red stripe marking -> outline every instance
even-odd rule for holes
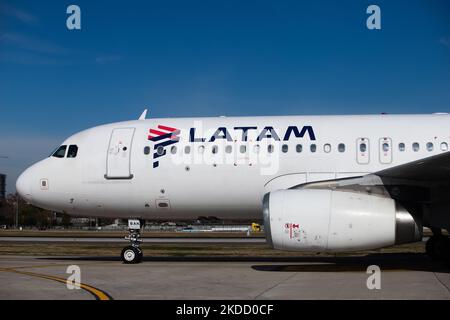
[[[159,130],[150,129],[150,131],[149,129],[150,133],[158,135],[158,136],[167,134],[166,132],[158,131]]]
[[[164,130],[172,132],[178,130],[176,129],[171,127],[160,125],[158,125],[158,128]]]

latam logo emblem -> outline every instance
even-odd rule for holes
[[[175,128],[170,127],[161,125],[158,125],[157,129],[149,129],[148,140],[155,142],[153,150],[154,150],[153,157],[153,168],[159,167],[159,158],[167,154],[166,147],[173,144],[179,142],[180,138],[179,139],[180,130]]]

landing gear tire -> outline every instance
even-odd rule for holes
[[[125,247],[122,251],[121,256],[122,261],[126,264],[133,264],[140,263],[143,258],[143,254],[139,244],[143,241],[140,238],[140,232],[141,224],[140,220],[136,219],[128,219],[129,234],[124,239],[130,241],[130,245]]]
[[[121,257],[123,262],[127,264],[134,264],[138,263],[142,261],[143,255],[142,250],[139,248],[132,246],[127,246],[122,250]]]
[[[436,235],[429,238],[426,244],[426,252],[429,257],[433,260],[443,261],[450,262],[450,238],[445,236],[440,235]]]

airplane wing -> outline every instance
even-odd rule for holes
[[[450,152],[445,153],[414,161],[362,176],[301,184],[293,187],[290,189],[323,189],[344,190],[358,192],[368,192],[381,195],[389,196],[397,200],[407,201],[413,203],[448,202],[448,194],[450,194]]]
[[[397,179],[417,181],[425,182],[426,181],[436,184],[442,183],[446,184],[450,183],[450,152],[446,152],[441,154],[422,159],[397,166],[374,173],[376,175],[382,178]]]

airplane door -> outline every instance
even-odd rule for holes
[[[106,179],[129,179],[134,178],[130,170],[131,150],[132,142],[135,130],[135,128],[117,128],[112,131],[109,144],[107,158],[107,168],[105,176]]]
[[[356,149],[357,155],[357,162],[360,164],[368,164],[370,160],[370,148],[369,139],[365,138],[358,138],[357,141],[357,151]]]
[[[384,164],[388,164],[392,162],[392,142],[390,138],[384,137],[379,140],[379,152],[380,162]]]

